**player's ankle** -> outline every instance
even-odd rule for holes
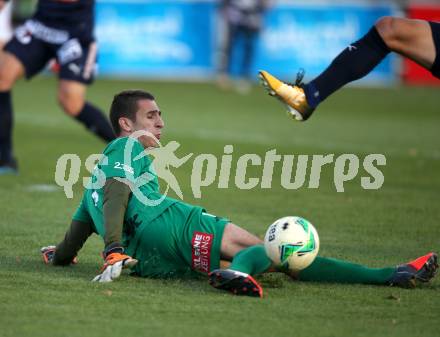
[[[114,242],[107,245],[106,246],[103,253],[104,258],[113,253],[118,253],[122,254],[124,253],[124,249],[122,245],[118,242]]]
[[[315,109],[321,102],[319,94],[319,90],[315,87],[313,81],[303,86],[303,88],[307,103],[308,104],[310,108]]]

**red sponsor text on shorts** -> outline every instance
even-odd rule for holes
[[[209,234],[200,232],[194,232],[192,240],[192,268],[197,271],[204,273],[208,273],[210,270],[210,260],[211,250],[213,238],[213,234]]]

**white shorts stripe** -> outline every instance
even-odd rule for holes
[[[95,67],[97,51],[97,42],[93,42],[89,45],[89,49],[85,65],[83,74],[83,78],[87,80],[91,77],[94,71]]]

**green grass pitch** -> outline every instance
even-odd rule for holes
[[[60,187],[52,191],[56,161],[63,153],[77,153],[83,162],[90,153],[101,153],[104,145],[61,112],[55,100],[55,80],[40,77],[29,83],[20,82],[14,91],[15,115],[15,146],[20,168],[19,176],[0,177],[0,335],[4,337],[75,336],[309,336],[439,336],[440,283],[438,279],[423,289],[408,290],[388,287],[303,283],[291,281],[283,275],[271,275],[259,278],[264,287],[265,299],[238,297],[214,290],[203,280],[158,280],[123,277],[111,284],[103,285],[90,283],[102,264],[99,255],[103,244],[95,235],[79,254],[80,263],[75,267],[55,268],[43,265],[39,253],[40,246],[58,243],[81,196],[81,183],[74,185],[74,199],[67,199]],[[272,148],[281,154],[356,154],[361,158],[370,153],[383,153],[388,161],[383,169],[385,183],[381,189],[368,191],[361,188],[362,169],[354,180],[345,184],[345,193],[337,193],[333,184],[333,164],[323,167],[319,189],[286,190],[280,186],[280,165],[276,164],[272,188],[241,190],[234,187],[232,177],[230,189],[217,189],[217,183],[202,189],[202,199],[193,199],[190,185],[192,160],[174,171],[183,190],[185,201],[202,205],[212,213],[228,217],[238,224],[260,236],[274,219],[287,215],[301,215],[313,222],[321,235],[321,255],[342,258],[376,267],[395,265],[440,248],[440,125],[439,92],[435,88],[344,89],[325,102],[308,123],[295,123],[286,117],[281,106],[256,86],[249,96],[216,90],[216,86],[203,84],[111,81],[101,79],[88,91],[89,99],[107,111],[114,92],[130,88],[142,88],[155,93],[167,125],[162,142],[175,140],[181,143],[178,155],[212,153],[220,158],[226,144],[234,144],[234,159],[245,152],[263,155]],[[252,176],[261,176],[261,167],[249,171]],[[88,176],[83,167],[82,176]]]

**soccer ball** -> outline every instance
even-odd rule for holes
[[[269,226],[264,239],[264,245],[266,253],[271,260],[279,267],[293,271],[299,271],[307,267],[313,262],[319,251],[319,239],[317,231],[311,223],[304,218],[292,216],[288,216],[277,220]]]

